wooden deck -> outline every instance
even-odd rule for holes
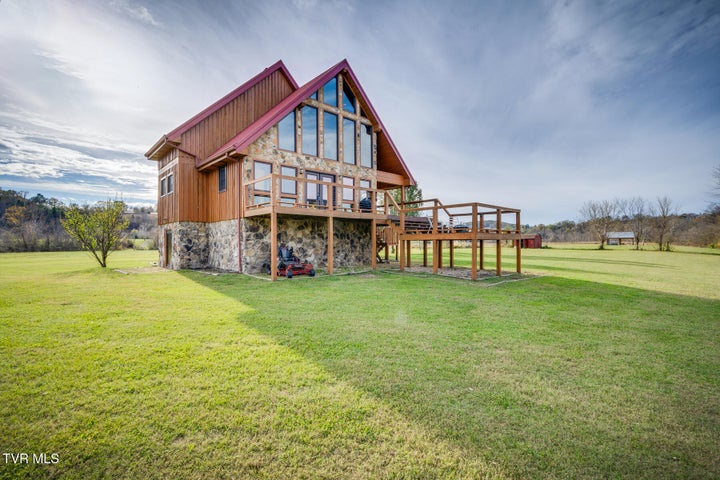
[[[375,269],[379,251],[384,249],[385,261],[389,256],[389,246],[396,246],[401,271],[411,266],[411,242],[421,242],[423,249],[423,265],[428,266],[428,253],[432,254],[432,267],[435,274],[443,265],[443,249],[446,241],[450,250],[450,267],[454,267],[454,246],[457,241],[469,242],[472,253],[471,278],[477,280],[478,270],[484,270],[486,242],[494,242],[495,251],[496,275],[502,274],[502,242],[514,242],[516,249],[516,272],[521,273],[520,224],[520,210],[506,207],[476,202],[446,205],[436,199],[397,203],[388,191],[272,174],[246,184],[243,188],[243,217],[269,216],[271,227],[271,265],[277,265],[277,251],[278,215],[326,217],[328,224],[327,257],[329,274],[333,273],[334,218],[367,220],[372,222],[372,268]],[[276,280],[276,269],[271,269],[272,280]],[[318,194],[309,199],[308,191]],[[281,192],[284,181],[287,189]]]

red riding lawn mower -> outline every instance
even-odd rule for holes
[[[292,247],[288,248],[284,246],[280,246],[278,253],[277,275],[291,278],[296,275],[309,275],[310,277],[314,277],[316,273],[311,263],[301,262],[298,257],[294,255]],[[265,269],[267,274],[271,274],[270,267],[267,263]]]

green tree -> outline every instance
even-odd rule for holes
[[[423,200],[423,194],[421,190],[418,185],[413,185],[411,186],[405,187],[405,202],[407,203],[419,201]],[[402,207],[401,202],[401,189],[399,188],[392,191],[392,195],[395,201],[398,205]],[[406,216],[422,216],[422,212],[412,211],[410,212],[406,212]],[[409,207],[418,207],[421,205],[412,205]]]
[[[97,204],[93,207],[85,207],[71,206],[61,223],[71,237],[77,240],[83,249],[88,250],[103,268],[107,266],[107,258],[112,250],[117,249],[123,239],[125,229],[128,225],[128,221],[123,216],[126,205],[122,200],[108,200]]]

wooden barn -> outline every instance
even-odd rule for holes
[[[533,234],[525,234],[521,235],[520,244],[520,248],[530,248],[528,249],[542,248],[542,236],[538,233]]]
[[[607,245],[622,245],[626,244],[633,245],[635,244],[635,236],[634,232],[608,232],[606,237],[607,239]]]
[[[444,205],[436,199],[405,204],[404,189],[416,182],[348,62],[343,60],[300,87],[280,60],[159,139],[145,155],[158,164],[158,222],[161,227],[159,264],[168,268],[212,269],[259,274],[268,268],[275,279],[279,245],[292,247],[298,257],[332,273],[335,267],[365,265],[374,267],[381,250],[395,244],[400,249],[400,268],[410,264],[409,241],[422,240],[433,244],[433,265],[437,271],[443,241],[472,240],[473,259],[473,279],[478,268],[483,268],[483,240],[514,240],[519,240],[520,210],[478,203]],[[429,218],[422,232],[404,220],[410,212],[420,213]],[[516,229],[485,228],[486,217],[502,227],[504,216],[509,216]],[[395,201],[389,191],[400,189],[400,202]],[[520,271],[519,248],[516,270]],[[495,255],[500,259],[500,241]]]

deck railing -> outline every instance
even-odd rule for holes
[[[485,233],[508,234],[520,234],[520,210],[507,207],[475,202],[445,205],[438,199],[426,199],[417,201],[405,202],[400,210],[400,223],[403,231],[407,216],[414,213],[431,218],[428,233]],[[494,228],[490,228],[486,223],[488,219],[495,222]],[[513,227],[503,229],[503,225],[513,225]],[[513,216],[510,220],[505,219],[509,215]]]
[[[283,207],[293,209],[298,209],[298,214],[307,213],[308,209],[332,212],[340,212],[352,214],[387,215],[393,207],[400,210],[392,196],[386,191],[358,185],[340,184],[333,182],[276,174],[275,173],[247,182],[243,185],[244,208],[248,213],[270,207]]]

